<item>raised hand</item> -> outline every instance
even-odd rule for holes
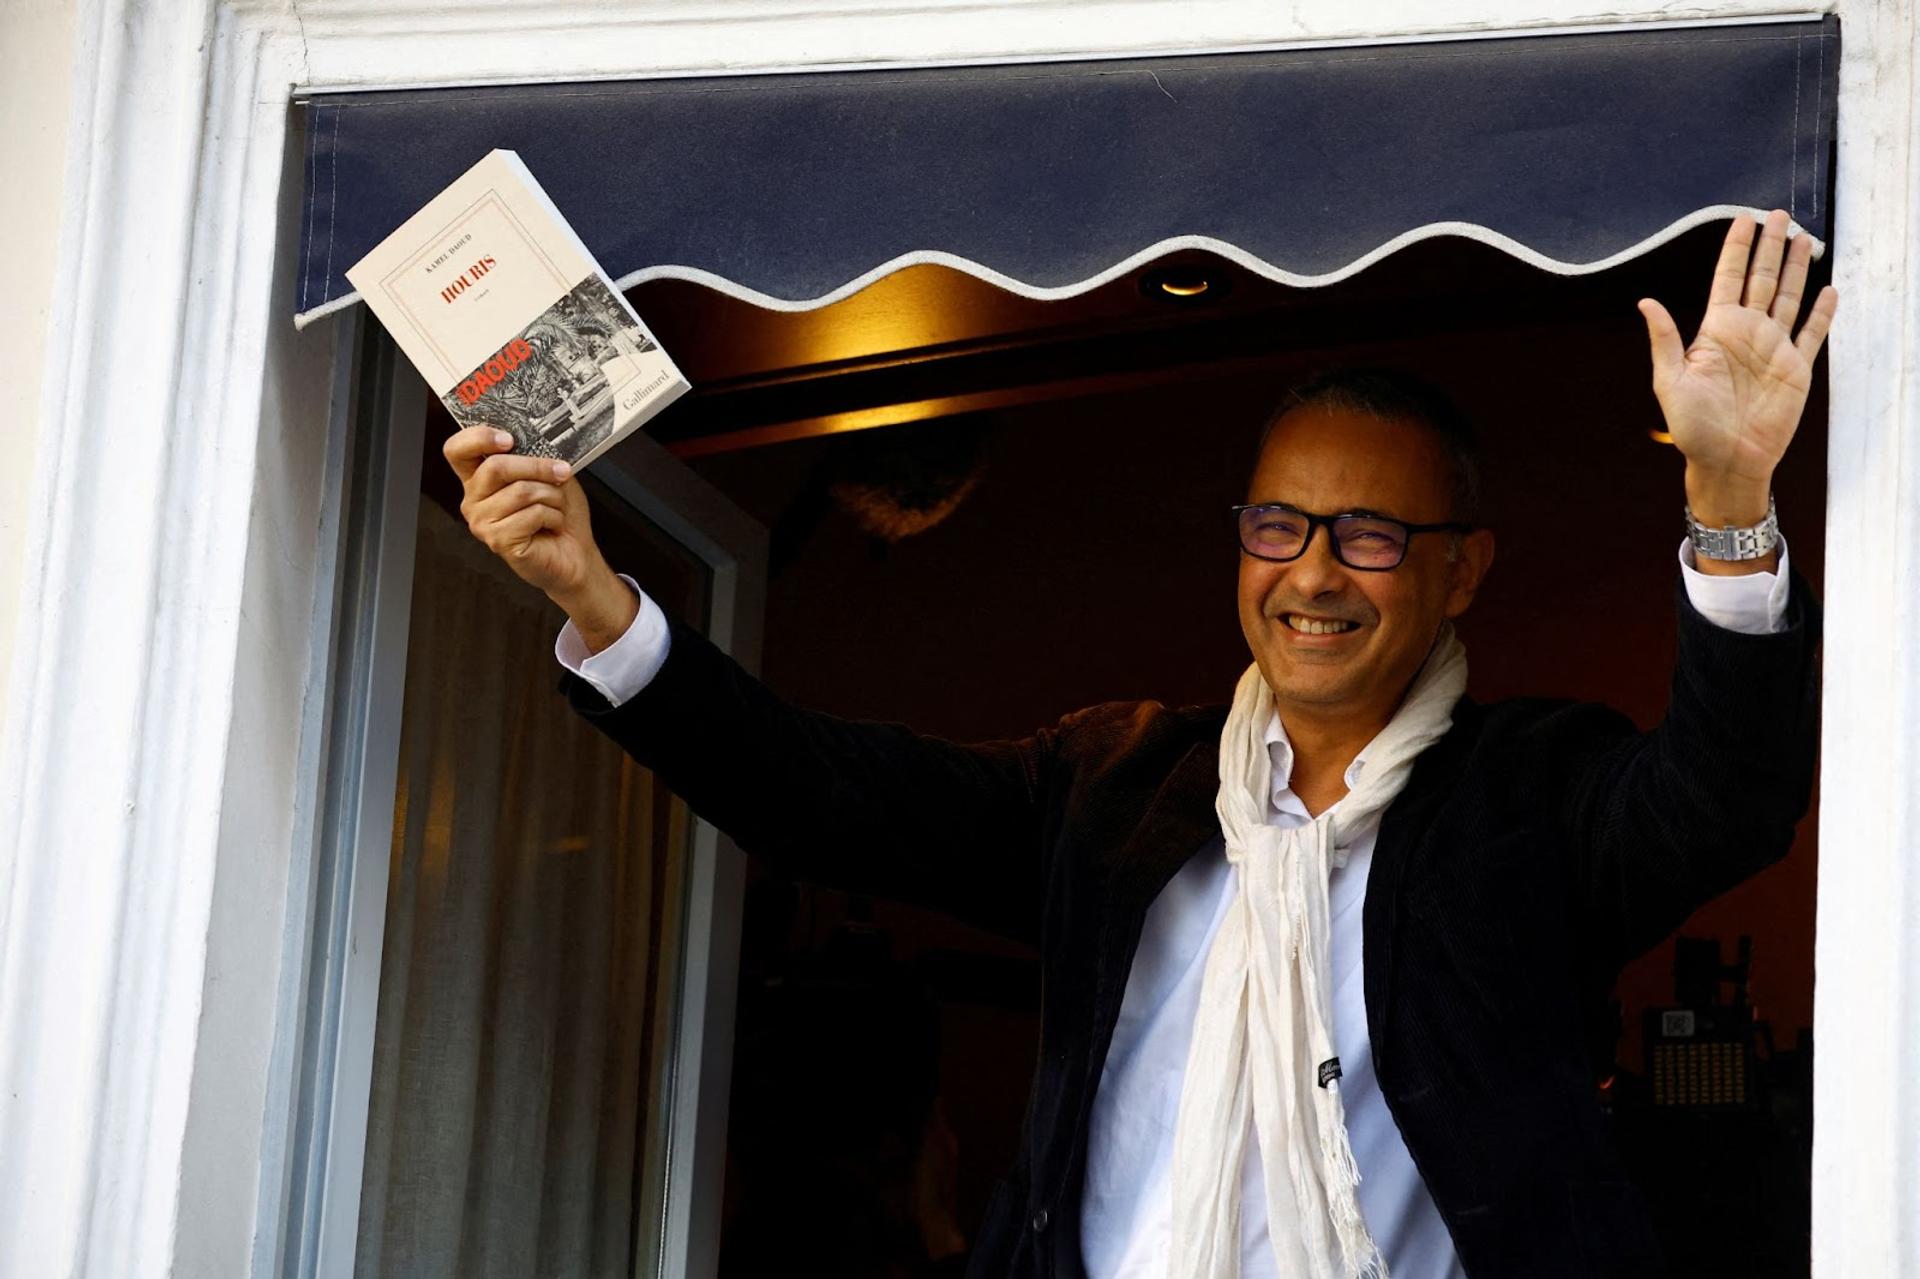
[[[599,651],[623,633],[638,607],[635,596],[608,567],[592,536],[586,496],[563,462],[511,453],[512,437],[491,427],[477,426],[458,431],[447,439],[442,451],[464,487],[460,510],[472,534],[496,554],[519,578],[540,589],[572,617],[590,651]]]
[[[1795,336],[1811,254],[1810,238],[1801,234],[1787,247],[1788,215],[1775,209],[1758,230],[1750,217],[1737,218],[1727,233],[1713,278],[1706,313],[1691,345],[1685,345],[1669,312],[1656,300],[1643,298],[1638,307],[1647,323],[1652,351],[1653,386],[1675,444],[1688,460],[1688,498],[1703,521],[1750,523],[1764,517],[1772,474],[1796,431],[1809,393],[1812,366],[1837,309],[1838,293],[1831,285],[1821,290]]]

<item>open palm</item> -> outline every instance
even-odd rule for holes
[[[1726,236],[1714,275],[1707,309],[1691,346],[1685,345],[1669,312],[1657,301],[1643,298],[1639,307],[1648,325],[1653,361],[1653,386],[1674,442],[1691,465],[1718,476],[1765,485],[1793,437],[1810,391],[1811,369],[1837,308],[1838,295],[1831,285],[1820,291],[1797,336],[1793,335],[1811,256],[1811,237],[1799,235],[1787,246],[1788,215],[1776,209],[1757,230],[1752,218],[1738,217]]]

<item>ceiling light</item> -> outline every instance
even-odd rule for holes
[[[1164,267],[1150,272],[1141,278],[1141,291],[1148,297],[1188,304],[1215,300],[1227,291],[1228,280],[1224,277],[1214,278],[1198,265]]]

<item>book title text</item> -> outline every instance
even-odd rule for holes
[[[486,255],[472,264],[451,284],[441,289],[440,295],[445,303],[451,303],[471,286],[487,274],[496,265],[493,255]]]

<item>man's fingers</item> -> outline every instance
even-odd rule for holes
[[[563,527],[563,517],[557,509],[546,505],[532,505],[486,525],[481,534],[483,542],[498,555],[514,558],[524,557],[532,548],[534,536],[543,530],[558,530]]]
[[[536,480],[519,480],[508,484],[484,499],[469,499],[463,503],[463,511],[471,526],[478,528],[514,514],[531,505],[546,505],[558,511],[565,511],[561,490],[556,486]]]
[[[1811,237],[1804,233],[1791,240],[1778,288],[1769,310],[1770,317],[1790,331],[1797,318],[1811,258]]]
[[[513,438],[507,433],[492,427],[472,426],[456,432],[443,443],[443,453],[464,485],[469,481],[479,466],[487,457],[506,452],[513,447]]]
[[[1780,279],[1780,273],[1789,219],[1785,211],[1776,209],[1768,214],[1761,229],[1746,277],[1743,304],[1749,308],[1767,312],[1773,301]]]
[[[1749,216],[1741,215],[1733,220],[1723,244],[1715,270],[1707,305],[1736,305],[1740,303],[1745,289],[1748,262],[1755,234],[1755,224]]]
[[[1653,366],[1653,379],[1656,387],[1662,385],[1683,367],[1685,360],[1685,346],[1674,320],[1662,304],[1652,298],[1643,298],[1637,305],[1648,327]]]
[[[1810,365],[1817,355],[1830,327],[1837,310],[1838,292],[1833,286],[1827,285],[1818,296],[1795,342],[1795,346]]]
[[[532,480],[544,483],[558,482],[557,464],[553,459],[502,453],[483,459],[465,485],[468,503],[478,503],[514,483],[523,480]]]

